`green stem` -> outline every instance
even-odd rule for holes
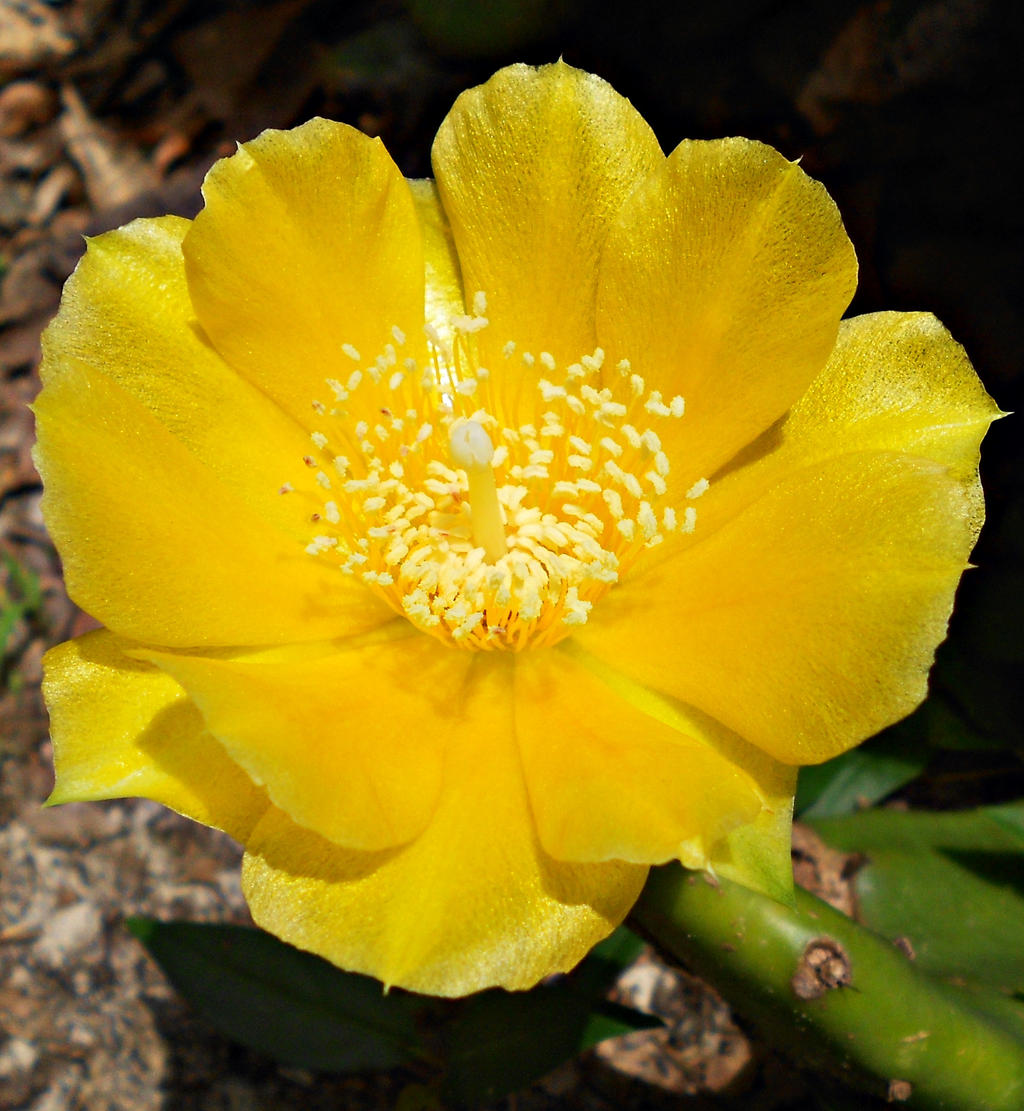
[[[829,1067],[847,1079],[914,1107],[952,1111],[1020,1111],[1024,1106],[1024,1045],[996,1022],[972,1010],[967,996],[922,974],[899,949],[799,888],[792,908],[726,880],[714,881],[672,865],[654,870],[632,916],[639,929],[659,947],[713,984],[765,1039],[815,1068]],[[793,982],[809,945],[816,954],[828,956],[831,947],[812,945],[823,938],[839,944],[822,977],[828,982],[850,978],[845,986],[826,987],[804,963],[799,996]]]

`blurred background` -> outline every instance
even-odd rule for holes
[[[39,487],[29,454],[40,335],[89,236],[143,215],[197,212],[201,179],[212,162],[267,127],[286,127],[322,114],[380,136],[407,176],[428,176],[431,137],[456,95],[510,61],[565,61],[604,76],[648,118],[668,151],[681,139],[740,134],[768,141],[825,183],[838,204],[861,261],[860,287],[850,313],[887,309],[931,309],[966,347],[983,381],[1004,411],[1022,408],[1021,59],[1024,54],[1024,8],[1005,0],[719,0],[681,4],[555,0],[0,0],[0,1018],[0,1109],[231,1109],[421,1106],[407,1076],[388,1074],[325,1081],[224,1042],[195,1018],[120,924],[126,913],[244,923],[233,844],[145,802],[40,810],[51,783],[46,725],[38,695],[41,654],[51,644],[92,627],[67,599],[38,513]],[[992,430],[982,460],[990,514],[971,572],[964,580],[949,640],[940,651],[929,700],[911,719],[868,744],[850,806],[887,800],[903,807],[962,808],[1024,796],[1024,497],[1024,455],[1017,417]],[[641,1057],[617,1049],[566,1067],[502,1107],[797,1107],[806,1096],[788,1069],[741,1032],[713,995],[686,981],[678,998],[676,1043]],[[821,793],[835,784],[835,772],[814,770],[801,782],[801,807],[828,815]]]

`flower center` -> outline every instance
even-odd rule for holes
[[[428,365],[401,354],[407,339],[398,327],[382,355],[369,363],[349,344],[342,351],[354,366],[346,378],[326,380],[334,403],[312,403],[323,424],[311,435],[315,451],[303,459],[316,478],[304,496],[316,500],[310,517],[318,530],[305,550],[360,578],[417,627],[461,648],[516,650],[555,643],[587,620],[592,607],[637,557],[672,533],[694,531],[695,506],[667,504],[670,463],[654,425],[683,418],[683,398],[666,401],[623,361],[608,372],[600,349],[560,371],[550,353],[518,352],[513,342],[504,345],[503,365],[492,374],[480,364],[477,335],[487,325],[485,296],[476,294],[473,313],[427,328]],[[708,486],[702,479],[680,501],[693,502]]]

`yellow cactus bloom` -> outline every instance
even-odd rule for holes
[[[36,404],[44,509],[74,599],[107,627],[50,651],[45,672],[58,776],[52,802],[141,794],[230,833],[245,844],[244,889],[256,921],[288,941],[394,985],[451,996],[498,984],[520,989],[575,963],[628,913],[650,866],[676,858],[784,897],[789,883],[788,831],[797,766],[831,757],[910,711],[924,697],[927,672],[983,515],[977,476],[978,443],[996,411],[959,347],[928,314],[886,313],[840,321],[855,287],[856,259],[833,202],[796,164],[756,141],[683,142],[666,158],[643,118],[602,80],[561,65],[507,68],[458,99],[433,145],[434,181],[405,181],[380,142],[326,119],[262,135],[210,170],[199,217],[141,220],[91,241],[45,337],[44,388]]]

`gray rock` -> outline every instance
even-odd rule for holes
[[[103,926],[101,914],[94,904],[82,901],[66,907],[56,912],[44,925],[40,936],[31,950],[37,961],[43,965],[54,970],[65,967],[99,940]]]

